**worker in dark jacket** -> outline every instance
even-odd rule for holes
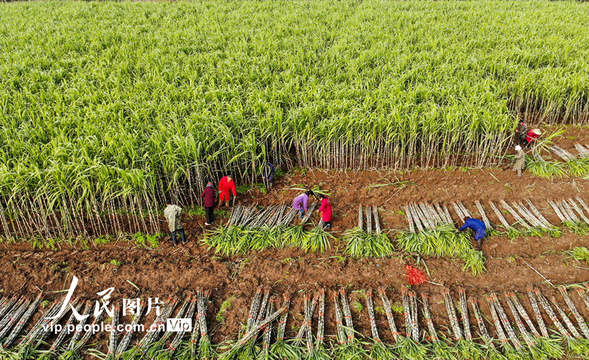
[[[468,228],[472,230],[475,233],[474,238],[477,242],[478,250],[482,250],[482,241],[485,235],[486,225],[480,220],[468,217],[464,219],[464,225],[457,231],[461,232]]]
[[[209,182],[204,190],[201,195],[201,198],[204,198],[204,204],[205,208],[206,220],[205,225],[210,225],[213,223],[214,219],[215,194],[215,192],[213,189],[213,184]]]

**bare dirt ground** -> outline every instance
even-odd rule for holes
[[[114,299],[139,297],[180,298],[200,287],[212,290],[213,304],[209,314],[215,343],[234,337],[247,317],[250,302],[258,285],[272,287],[274,294],[288,292],[294,295],[294,324],[302,318],[303,306],[301,292],[325,288],[331,291],[343,286],[349,290],[353,301],[362,301],[362,289],[387,287],[394,303],[400,303],[399,289],[407,284],[403,278],[405,263],[415,264],[415,256],[401,253],[386,259],[353,259],[340,256],[342,244],[336,242],[325,254],[312,253],[307,254],[295,249],[275,249],[238,256],[218,256],[202,242],[204,218],[185,216],[184,221],[189,240],[187,244],[174,247],[168,237],[155,249],[140,248],[122,241],[88,249],[72,248],[64,245],[59,251],[32,249],[29,244],[3,244],[0,249],[0,261],[3,270],[0,276],[0,294],[35,294],[42,290],[47,298],[61,298],[75,275],[81,280],[75,295],[89,299],[96,298],[96,292],[115,286]],[[360,204],[379,206],[383,229],[405,229],[408,223],[400,210],[406,203],[426,201],[446,204],[458,200],[473,210],[475,199],[484,202],[504,199],[510,202],[531,199],[552,224],[560,223],[547,202],[578,196],[589,202],[586,192],[589,188],[588,180],[580,179],[545,180],[526,173],[520,179],[506,166],[502,168],[478,170],[461,169],[394,172],[314,171],[297,171],[278,179],[274,189],[266,196],[256,189],[238,197],[238,204],[262,205],[288,203],[300,192],[291,188],[319,186],[331,192],[331,201],[334,208],[333,232],[337,235],[357,224],[357,209]],[[469,296],[481,296],[493,291],[499,292],[511,290],[524,292],[529,285],[539,286],[548,294],[557,294],[532,267],[554,284],[578,284],[589,280],[589,266],[568,258],[563,252],[578,246],[589,246],[589,239],[566,232],[559,239],[527,237],[510,240],[504,237],[492,237],[483,245],[488,272],[476,277],[461,270],[461,260],[426,258],[418,267],[429,270],[429,279],[455,290],[459,286],[465,287]],[[445,313],[440,286],[429,283],[416,288],[417,292],[432,295],[432,308],[437,317]],[[574,142],[589,142],[589,130],[582,128],[576,134],[571,128],[558,144],[574,153]],[[370,328],[366,313],[353,310],[358,330],[369,336]],[[231,304],[222,323],[214,320],[222,302],[230,298]],[[327,334],[334,334],[334,322],[327,321]],[[385,329],[386,317],[378,315],[380,326]],[[446,318],[436,318],[436,323],[447,324]],[[581,308],[583,315],[588,316],[587,309]],[[329,304],[326,312],[334,311]]]

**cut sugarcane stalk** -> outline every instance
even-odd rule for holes
[[[573,315],[585,337],[585,338],[589,339],[589,329],[583,318],[578,311],[569,294],[564,286],[559,286],[558,289],[565,301],[565,302]]]
[[[376,206],[374,206],[372,207],[374,220],[375,226],[375,230],[377,235],[379,235],[381,234],[381,230],[379,218],[378,210]]]
[[[534,336],[538,337],[542,336],[540,334],[535,327],[529,315],[515,294],[515,293],[511,292],[507,292],[505,296],[509,298],[512,302],[519,314],[524,320],[533,334]]]
[[[371,327],[371,333],[374,340],[378,342],[381,342],[376,323],[375,315],[374,310],[373,294],[372,289],[368,289],[366,295],[367,308]]]
[[[510,323],[502,306],[496,294],[492,293],[490,296],[491,300],[494,303],[495,309],[500,319],[503,326],[516,349],[521,350],[522,346],[517,337],[513,328]]]
[[[553,226],[541,213],[533,203],[528,199],[526,199],[527,202],[529,207],[535,216],[548,228],[552,228]]]
[[[487,217],[483,207],[479,200],[477,200],[476,199],[475,204],[480,215],[487,229],[493,229],[489,220],[488,217]]]
[[[512,207],[503,200],[500,200],[500,203],[503,207],[505,209],[513,216],[517,223],[521,224],[523,226],[527,229],[530,229],[531,227]]]
[[[566,338],[570,338],[571,336],[558,319],[556,315],[548,302],[543,295],[538,289],[534,288],[534,294],[539,302],[542,306],[562,336]]]
[[[342,303],[342,307],[346,324],[346,332],[347,336],[348,344],[352,344],[355,337],[353,321],[345,288],[340,288],[340,295]]]
[[[362,205],[359,206],[358,217],[358,227],[361,231],[363,228],[363,210]],[[410,222],[410,226],[412,226],[411,221]]]
[[[454,306],[453,301],[450,295],[449,289],[445,288],[442,292],[444,299],[445,305],[447,312],[454,334],[454,341],[457,341],[463,338],[459,323],[456,314]]]
[[[367,232],[368,234],[372,234],[372,211],[370,206],[367,206],[365,210],[366,214]]]
[[[466,293],[464,288],[460,287],[459,289],[459,293],[461,313],[462,317],[461,318],[463,324],[464,336],[467,341],[472,341],[472,335],[470,327],[470,323],[468,314],[468,310]]]
[[[255,326],[258,315],[258,313],[260,309],[260,304],[262,296],[262,292],[263,290],[261,286],[256,290],[256,291],[254,298],[251,304],[250,309],[247,325],[247,331],[251,330],[254,326]]]
[[[345,333],[343,326],[343,318],[342,313],[338,304],[339,302],[339,297],[337,292],[336,291],[333,295],[333,299],[334,303],[336,319],[337,335],[337,337],[339,345],[344,345],[347,341]]]
[[[528,297],[536,318],[539,327],[543,337],[549,337],[548,332],[546,326],[546,325],[541,314],[540,309],[538,305],[538,301],[535,295],[534,289],[530,286],[527,290]]]
[[[491,200],[489,203],[495,214],[503,226],[507,229],[511,228],[511,226],[507,221],[503,215]]]
[[[550,300],[550,301],[561,317],[572,336],[576,338],[582,338],[581,334],[579,332],[575,327],[568,316],[566,314],[554,296],[552,296]]]
[[[565,215],[561,209],[561,208],[558,203],[556,203],[551,200],[549,200],[549,203],[561,221],[561,222],[565,222],[569,220],[568,219]]]
[[[315,348],[319,349],[323,346],[324,342],[325,322],[325,290],[321,288],[319,300],[318,318],[317,335],[316,344]]]
[[[410,303],[411,316],[412,326],[412,336],[414,341],[418,343],[419,341],[418,315],[417,300],[415,292],[409,290],[408,295]]]
[[[495,347],[490,336],[486,327],[477,301],[474,297],[468,300],[472,307],[479,330],[479,332],[485,341],[490,347],[494,349]]]
[[[379,287],[379,291],[383,305],[385,309],[388,322],[390,330],[394,339],[397,344],[398,342],[398,335],[400,335],[395,324],[391,305],[387,295],[384,289]]]

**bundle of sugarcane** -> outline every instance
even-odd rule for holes
[[[399,334],[397,344],[395,348],[399,357],[407,359],[425,359],[427,354],[427,347],[419,342],[419,329],[414,327],[417,325],[417,310],[412,306],[413,304],[410,298],[410,294],[406,288],[402,288],[401,290],[403,309],[404,309],[403,314],[405,322],[405,334]]]
[[[256,353],[254,353],[252,357],[248,356],[241,356],[241,350],[249,343],[256,339],[260,331],[262,331],[267,325],[275,320],[283,314],[286,310],[286,308],[280,308],[269,316],[265,318],[262,322],[255,325],[240,338],[229,350],[222,354],[219,358],[227,360],[240,358],[241,359],[255,359]]]
[[[465,259],[465,264],[462,270],[470,270],[476,275],[485,271],[484,261],[484,257],[481,252],[475,251],[467,234],[457,232],[447,211],[442,210],[440,206],[435,207],[428,204],[410,204],[405,207],[406,215],[410,223],[410,232],[400,232],[397,238],[397,242],[402,250],[412,252],[440,257],[446,256],[459,257]],[[454,206],[460,217],[469,212],[464,207],[455,203]],[[412,223],[420,231],[416,234]]]
[[[312,331],[311,320],[316,307],[318,302],[318,297],[314,296],[312,300],[309,294],[305,294],[304,299],[304,317],[298,332],[295,338],[295,344],[298,348],[300,353],[305,353],[306,351],[308,357],[313,352]],[[306,340],[305,344],[302,343],[305,338]]]
[[[258,359],[265,360],[271,360],[274,356],[270,352],[270,346],[273,326],[273,322],[269,322],[264,329],[262,337],[262,348],[260,352],[257,356]],[[276,300],[271,296],[268,306],[266,314],[266,319],[270,317],[275,310],[275,304]]]
[[[282,307],[285,311],[279,320],[277,332],[276,339],[275,343],[271,345],[270,352],[276,356],[281,359],[296,359],[300,356],[295,345],[294,347],[290,342],[285,341],[285,335],[287,322],[291,299],[289,294],[284,292],[283,297],[283,302]]]
[[[429,300],[427,295],[422,294],[423,313],[430,336],[428,338],[431,342],[429,346],[433,355],[433,358],[437,360],[450,359],[455,359],[452,348],[445,342],[440,340],[437,334],[432,318],[429,307]]]
[[[81,337],[79,341],[76,341],[70,349],[60,355],[60,360],[67,360],[82,359],[85,357],[80,353],[88,341],[94,333],[92,329],[99,326],[96,324],[100,323],[106,311],[102,311],[95,316],[93,321],[90,326],[90,330],[85,332],[83,336]]]
[[[173,333],[166,326],[166,330],[161,338],[152,343],[145,351],[144,356],[148,359],[166,359],[168,350],[167,341],[171,337]],[[178,312],[175,317],[178,318],[183,318],[186,311],[188,307],[191,302],[191,296],[188,296],[183,303],[183,304]],[[171,312],[169,316],[170,318],[174,315]]]
[[[370,322],[372,338],[373,343],[370,350],[370,359],[387,360],[393,358],[394,356],[393,352],[391,351],[391,347],[384,344],[379,335],[375,317],[374,306],[373,293],[372,289],[368,289],[366,293],[366,301],[368,314]]]
[[[0,340],[4,338],[21,317],[27,310],[31,302],[28,298],[20,298],[14,305],[6,314],[0,323]]]
[[[587,223],[582,221],[574,212],[569,203],[565,201],[561,201],[557,203],[553,201],[549,201],[549,203],[561,221],[563,226],[567,228],[577,235],[583,235],[589,232],[589,227]]]
[[[317,333],[315,345],[312,351],[307,358],[314,360],[328,360],[332,358],[329,353],[325,347],[325,290],[321,288],[319,298],[319,304],[317,326]]]
[[[470,298],[468,301],[471,305],[479,330],[479,334],[480,334],[484,342],[484,358],[493,359],[500,359],[502,360],[506,358],[499,352],[494,343],[487,329],[481,312],[476,298]]]
[[[501,343],[501,346],[504,352],[507,357],[517,357],[518,352],[514,346],[510,344],[502,325],[502,320],[504,319],[500,319],[496,308],[494,299],[492,294],[487,297],[487,301],[489,306],[491,315],[496,331],[498,337]],[[518,350],[521,350],[521,344],[516,338],[514,342],[518,346]],[[503,325],[507,325],[511,328],[507,320]]]
[[[586,339],[581,338],[580,334],[575,330],[575,334],[571,335],[563,325],[558,318],[547,299],[545,297],[538,288],[533,288],[534,295],[542,306],[564,340],[566,344],[567,350],[574,354],[583,356],[589,352],[588,344]],[[557,310],[562,311],[561,316],[564,314],[563,320],[570,322],[570,321],[562,309],[556,303],[552,303],[557,305]],[[567,323],[569,330],[574,327],[570,324]]]
[[[340,288],[339,295],[339,300],[341,300],[341,308],[342,308],[346,325],[341,327],[341,330],[338,330],[338,338],[340,338],[340,345],[335,347],[333,353],[335,358],[345,360],[360,360],[365,358],[368,354],[363,345],[356,337],[350,308],[345,288]],[[336,304],[336,321],[339,316],[341,322],[341,314],[337,315],[339,308]],[[338,299],[337,295],[334,299],[337,305]]]
[[[505,210],[512,215],[515,220],[515,224],[518,224],[524,228],[523,234],[533,236],[540,236],[544,233],[540,230],[536,229],[520,216],[518,212],[513,209],[509,204],[503,200],[499,200],[500,203]]]
[[[589,296],[587,293],[589,290],[589,288],[581,289],[583,288],[576,288],[576,290],[579,296],[583,301],[588,309],[589,309]]]
[[[16,356],[21,359],[36,358],[42,356],[42,352],[38,349],[45,339],[49,334],[49,330],[62,319],[69,310],[69,308],[65,308],[65,310],[60,313],[63,302],[55,301],[48,311],[43,314],[35,325],[17,346],[15,350]],[[77,299],[73,299],[71,305],[75,307],[78,301]]]
[[[198,313],[197,317],[199,322],[200,334],[200,338],[198,350],[200,360],[209,360],[215,358],[217,354],[211,343],[208,333],[208,330],[206,318],[207,311],[210,294],[210,290],[203,291],[200,287],[197,291],[197,295],[198,303],[197,302]]]
[[[448,316],[454,335],[454,351],[458,357],[465,358],[476,359],[482,357],[482,350],[472,341],[472,337],[470,334],[470,328],[468,322],[468,310],[466,306],[466,295],[464,289],[460,289],[461,300],[460,298],[462,313],[462,321],[465,326],[465,333],[468,328],[468,337],[463,337],[463,333],[459,323],[453,301],[448,288],[444,288],[442,292]]]
[[[589,174],[589,160],[585,157],[577,157],[569,152],[556,145],[549,146],[549,148],[553,153],[565,161],[565,164],[568,171],[572,176],[581,177],[585,176]]]
[[[58,335],[48,350],[44,351],[39,355],[38,360],[50,360],[57,357],[57,354],[62,351],[61,345],[67,335],[68,327],[72,325],[75,319],[75,313],[79,313],[82,308],[83,303],[81,301],[76,304],[71,303],[75,310],[70,316],[62,328],[61,332]],[[36,346],[39,346],[43,341],[43,339],[50,335],[47,331],[44,336],[40,339]]]
[[[561,231],[555,232],[551,231],[554,227],[549,223],[542,217],[543,221],[539,218],[521,202],[512,202],[513,209],[514,209],[532,226],[526,231],[526,235],[533,236],[541,237],[545,234],[548,234],[554,237],[558,237],[563,234]]]
[[[3,341],[2,347],[0,350],[0,356],[3,358],[8,358],[13,357],[21,359],[26,359],[30,356],[35,356],[37,352],[33,348],[32,346],[25,346],[26,340],[20,343],[24,346],[20,346],[14,351],[9,350],[16,339],[16,338],[25,325],[30,319],[41,301],[41,292],[37,298],[33,301],[22,315],[5,341]]]
[[[519,236],[523,236],[523,231],[517,229],[511,225],[509,223],[497,207],[492,201],[489,201],[489,204],[492,209],[504,228],[505,228],[507,237],[511,239],[513,239]]]
[[[557,339],[555,340],[541,337],[534,327],[528,315],[514,293],[507,293],[505,297],[507,303],[513,316],[515,322],[531,354],[533,359],[546,359],[559,358],[563,356],[564,352]],[[532,333],[529,333],[521,319],[522,317],[529,326]]]
[[[146,350],[156,340],[160,330],[160,328],[173,311],[176,305],[176,301],[172,299],[168,299],[160,313],[156,317],[150,326],[148,327],[146,332],[142,339],[133,347],[121,353],[120,358],[126,360],[142,358]]]
[[[567,176],[566,167],[565,163],[561,162],[551,161],[545,161],[539,153],[535,152],[532,156],[526,156],[526,169],[532,174],[536,176],[547,178],[561,178]]]
[[[564,286],[559,286],[558,289],[566,303],[571,313],[574,317],[578,325],[586,339],[589,339],[589,328],[583,318],[580,314],[570,296]]]
[[[244,335],[255,329],[258,324],[264,321],[267,304],[270,298],[270,290],[268,289],[264,290],[262,286],[257,288],[257,289],[251,304]],[[247,341],[238,346],[234,345],[231,349],[222,355],[223,358],[254,359],[259,355],[260,349],[258,349],[256,343],[258,336],[258,332],[250,336]]]
[[[115,356],[116,358],[120,358],[122,354],[126,351],[128,347],[131,342],[133,334],[141,318],[145,304],[146,303],[141,302],[138,309],[135,310],[136,312],[131,323],[130,329],[128,330],[116,349]]]
[[[359,226],[355,228],[344,231],[343,240],[347,243],[344,252],[354,257],[383,257],[390,256],[394,251],[393,245],[387,235],[381,231],[378,210],[376,206],[366,208],[367,228],[365,232],[362,227],[362,205],[360,205],[359,212]],[[374,219],[375,227],[375,233],[372,233],[372,219]]]
[[[574,146],[578,153],[578,155],[577,156],[585,158],[588,158],[589,156],[589,148],[586,147],[586,145],[575,143]]]

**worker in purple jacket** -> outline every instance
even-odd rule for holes
[[[309,190],[306,191],[306,192],[294,198],[293,203],[293,209],[300,211],[300,215],[299,216],[301,220],[303,218],[305,213],[308,209],[308,200],[310,195],[313,195],[313,191]]]
[[[486,225],[480,220],[468,217],[468,218],[463,219],[464,225],[457,231],[461,232],[468,228],[472,230],[475,233],[474,238],[477,242],[478,250],[482,250],[482,241],[485,235]]]

